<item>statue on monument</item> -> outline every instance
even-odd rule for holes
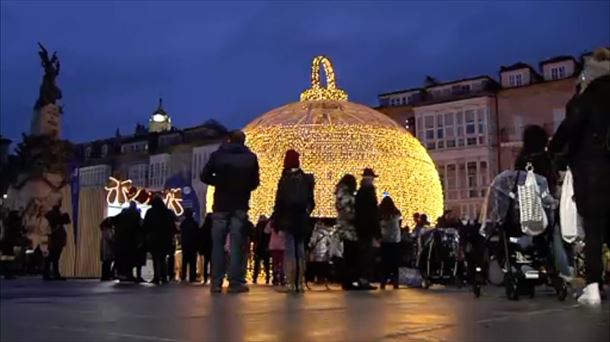
[[[39,109],[48,104],[56,104],[56,100],[61,99],[62,95],[61,91],[55,82],[60,70],[60,63],[56,52],[54,52],[50,59],[47,49],[40,43],[38,43],[40,50],[38,53],[41,60],[41,64],[44,69],[43,81],[40,87],[39,96],[34,109]]]
[[[55,139],[59,139],[61,124],[61,115],[63,112],[63,108],[57,101],[63,97],[60,89],[56,84],[56,78],[58,77],[60,69],[60,63],[56,52],[54,52],[50,58],[46,48],[41,43],[37,43],[40,49],[38,53],[44,72],[42,83],[39,90],[39,95],[34,107],[34,111],[31,126],[31,135],[44,135],[49,136]]]

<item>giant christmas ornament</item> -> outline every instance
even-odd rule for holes
[[[319,217],[336,217],[334,190],[337,183],[348,172],[359,178],[364,168],[373,168],[379,176],[377,180],[377,193],[380,199],[385,195],[391,196],[409,224],[413,212],[422,212],[435,219],[443,213],[443,197],[441,184],[434,163],[421,143],[407,131],[385,115],[366,106],[347,101],[348,93],[336,87],[334,70],[329,59],[323,56],[314,58],[311,75],[312,86],[301,94],[300,102],[291,103],[273,110],[257,118],[246,126],[247,144],[258,156],[261,174],[261,186],[251,195],[251,217],[272,213],[278,180],[281,174],[285,151],[293,148],[301,154],[301,166],[306,171],[314,174],[316,181],[315,195],[316,205],[313,215]],[[325,68],[326,86],[320,84],[320,67]]]

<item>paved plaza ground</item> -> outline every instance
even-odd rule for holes
[[[566,302],[558,302],[550,291],[539,288],[535,299],[523,299],[517,302],[507,301],[501,288],[486,288],[483,298],[475,299],[467,289],[435,288],[429,290],[409,289],[347,293],[336,289],[329,291],[319,290],[300,295],[280,294],[265,286],[252,286],[251,293],[238,295],[210,295],[208,286],[173,284],[161,287],[104,283],[92,280],[74,280],[63,282],[45,282],[30,278],[13,281],[0,281],[1,314],[0,341],[157,341],[167,342],[196,341],[488,341],[610,341],[610,312],[608,302],[596,309],[581,307],[570,297]]]

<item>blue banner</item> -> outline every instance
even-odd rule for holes
[[[179,172],[166,180],[164,187],[165,189],[174,188],[181,188],[182,205],[185,209],[190,207],[193,211],[195,220],[198,222],[201,214],[201,208],[199,200],[195,191],[192,186],[191,181],[191,176],[183,177]],[[184,179],[187,178],[188,180]]]

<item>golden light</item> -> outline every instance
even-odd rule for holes
[[[133,201],[142,205],[148,205],[155,194],[160,195],[165,205],[174,212],[177,216],[181,216],[184,212],[184,209],[182,205],[181,188],[173,188],[167,189],[161,192],[152,192],[140,187],[136,187],[132,185],[132,180],[125,180],[123,181],[113,177],[109,177],[110,186],[104,186],[107,193],[106,200],[108,205],[121,204]]]
[[[261,214],[271,215],[278,180],[282,170],[284,154],[289,149],[296,149],[301,155],[301,165],[304,170],[314,174],[316,181],[316,208],[313,214],[320,217],[336,217],[334,189],[336,184],[347,172],[358,178],[365,167],[372,167],[379,176],[376,184],[379,199],[385,192],[392,197],[403,214],[406,222],[410,223],[412,212],[423,212],[432,218],[440,216],[443,211],[443,197],[441,185],[435,165],[421,143],[402,127],[383,114],[365,106],[347,101],[347,94],[335,86],[335,78],[331,63],[326,57],[318,56],[313,61],[312,87],[301,94],[301,102],[291,103],[273,110],[252,121],[244,128],[247,138],[247,144],[258,156],[261,175],[261,185],[252,195],[250,217],[256,217]],[[325,66],[328,88],[320,87],[318,74],[320,65]]]

